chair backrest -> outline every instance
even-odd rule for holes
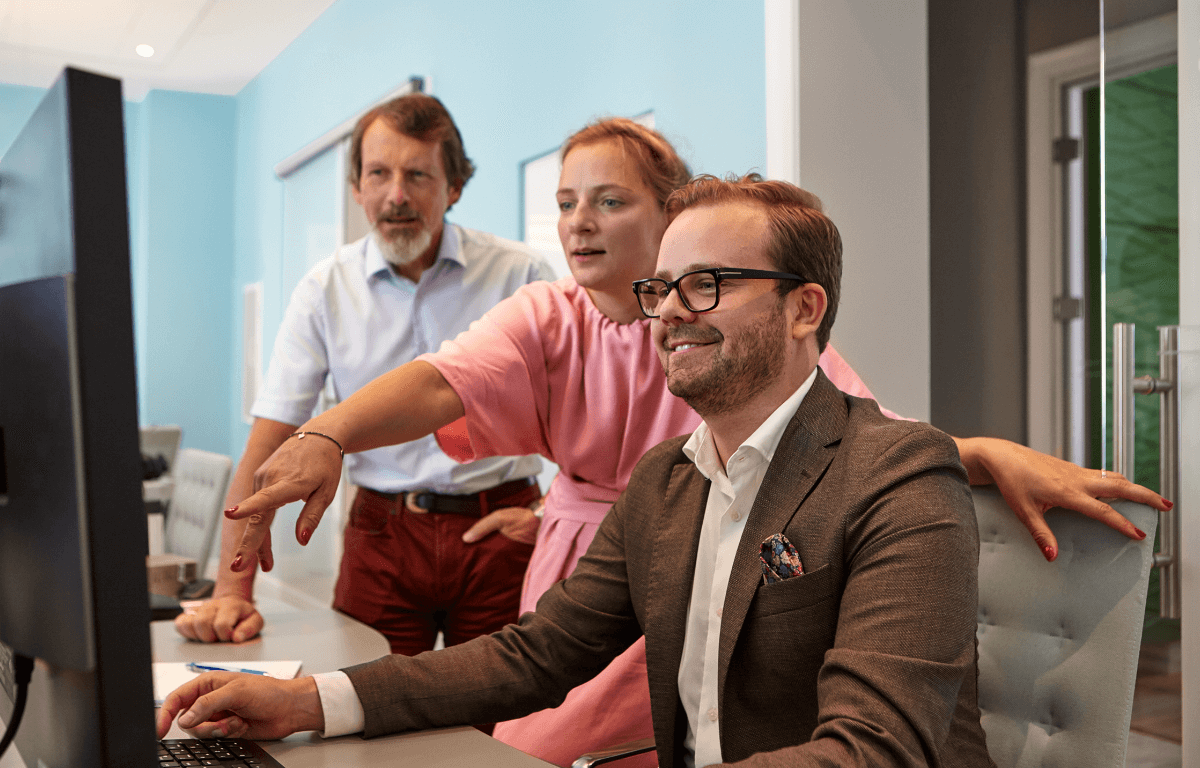
[[[170,553],[191,557],[197,561],[198,574],[202,576],[217,528],[229,482],[232,462],[227,456],[196,449],[185,448],[178,452],[172,471],[174,486],[170,504],[168,508],[165,538],[165,550]]]
[[[160,456],[167,461],[168,471],[173,469],[181,440],[181,427],[177,425],[148,425],[140,427],[139,434],[140,452],[144,455],[150,457]]]
[[[1077,513],[1053,509],[1045,516],[1059,543],[1059,556],[1053,564],[1045,561],[1026,530],[993,487],[973,489],[981,540],[978,611],[979,701],[990,754],[999,768],[1051,765],[1093,768],[1124,767],[1157,513],[1154,509],[1125,501],[1112,505],[1148,535],[1144,542],[1133,541],[1098,522]]]

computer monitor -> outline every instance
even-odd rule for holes
[[[153,729],[153,697],[145,562],[147,533],[141,495],[121,86],[118,80],[67,68],[52,87],[0,162],[0,640],[11,652],[0,654],[0,666],[8,666],[13,652],[38,659],[15,745],[28,766],[157,766]],[[9,723],[15,703],[11,669],[0,669],[0,718]]]

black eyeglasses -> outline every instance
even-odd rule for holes
[[[674,281],[670,282],[657,278],[651,278],[634,281],[632,287],[638,299],[641,310],[646,317],[653,318],[659,317],[658,309],[673,289],[678,291],[682,304],[691,312],[706,312],[716,308],[720,297],[719,284],[725,279],[783,279],[807,282],[803,277],[789,273],[750,269],[722,268],[709,268],[689,272]]]

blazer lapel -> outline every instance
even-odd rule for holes
[[[666,756],[669,765],[674,749],[674,736],[677,730],[678,675],[686,627],[688,606],[694,578],[699,538],[709,486],[708,482],[685,457],[673,467],[667,491],[657,512],[645,616],[652,617],[645,627],[647,665],[656,738],[660,757]]]
[[[847,406],[843,395],[819,369],[812,387],[784,432],[752,506],[734,561],[724,603],[719,647],[718,694],[723,695],[726,676],[733,650],[761,578],[760,549],[762,541],[771,535],[783,531],[833,459],[847,421]]]

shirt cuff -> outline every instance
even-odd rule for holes
[[[341,671],[326,673],[320,673],[312,675],[317,687],[325,721],[325,729],[319,734],[323,738],[330,738],[360,732],[364,729],[365,717],[363,708],[354,688],[347,675]]]

